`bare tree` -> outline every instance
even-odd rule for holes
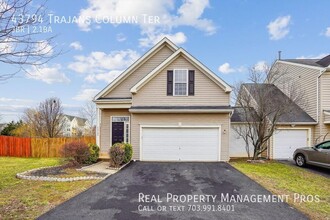
[[[90,134],[93,134],[95,124],[96,120],[96,106],[94,102],[92,101],[87,101],[82,108],[80,112],[81,117],[82,117],[87,119],[90,126]]]
[[[40,103],[38,107],[34,109],[26,109],[24,113],[23,120],[28,126],[30,130],[31,136],[49,137],[51,138],[60,136],[64,126],[63,114],[63,110],[60,99],[56,98],[49,98],[44,101]]]
[[[234,87],[234,91],[236,98],[236,106],[239,106],[240,116],[244,122],[244,126],[239,126],[234,129],[239,136],[243,138],[247,146],[250,142],[253,146],[253,160],[257,159],[263,152],[267,150],[270,137],[273,135],[276,127],[284,117],[293,111],[297,103],[303,104],[303,94],[298,92],[297,85],[296,85],[286,77],[286,72],[275,69],[270,70],[269,66],[265,66],[263,70],[258,69],[254,67],[250,69],[249,80],[250,83],[239,83]],[[287,87],[286,96],[274,85],[278,83],[287,83]]]
[[[59,136],[63,128],[64,124],[62,119],[63,115],[63,109],[61,105],[61,102],[59,98],[49,98],[44,101],[40,103],[38,110],[42,121],[44,122],[47,136],[51,138]]]
[[[2,63],[14,65],[19,68],[14,73],[0,73],[0,81],[6,80],[12,77],[21,70],[28,72],[27,67],[30,66],[39,66],[46,63],[51,59],[57,56],[61,53],[60,51],[56,52],[56,46],[54,43],[54,36],[48,36],[52,31],[49,25],[48,18],[46,14],[45,2],[39,5],[35,5],[31,0],[0,0],[0,62]]]
[[[29,108],[25,110],[22,119],[28,130],[30,135],[28,136],[33,137],[47,137],[45,130],[45,125],[38,110],[38,108]]]

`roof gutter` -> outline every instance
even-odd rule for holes
[[[129,112],[134,113],[231,113],[234,111],[231,109],[136,109],[133,108],[129,109]]]

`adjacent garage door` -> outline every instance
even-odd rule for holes
[[[220,136],[218,127],[213,128],[195,128],[197,127],[190,128],[184,127],[186,128],[168,127],[164,128],[148,127],[142,127],[141,146],[141,160],[148,161],[219,161],[220,155],[219,151],[220,147]]]
[[[308,130],[306,129],[299,129],[301,130],[295,129],[282,129],[280,130],[276,130],[274,136],[273,158],[276,159],[292,159],[292,156],[295,150],[295,149],[308,146]]]

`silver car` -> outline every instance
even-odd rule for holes
[[[325,141],[312,147],[308,147],[300,148],[296,149],[293,155],[293,157],[297,166],[302,167],[306,165],[307,164],[328,168],[330,168],[330,141]]]

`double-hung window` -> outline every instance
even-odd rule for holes
[[[186,69],[174,69],[173,76],[174,74],[173,89],[173,94],[176,96],[187,96],[188,94],[188,70]]]

